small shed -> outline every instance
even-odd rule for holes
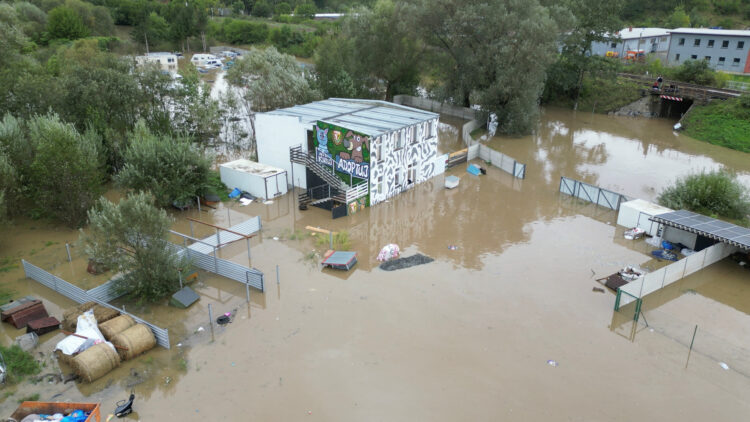
[[[288,187],[286,170],[279,168],[262,164],[244,159],[240,159],[226,163],[220,165],[220,172],[221,180],[229,189],[238,188],[243,191],[247,192],[256,197],[268,199],[287,193]]]
[[[670,212],[674,210],[640,199],[636,199],[627,202],[621,203],[618,215],[617,224],[629,228],[633,228],[637,227],[643,229],[649,236],[658,236],[659,224],[649,220],[653,216]]]

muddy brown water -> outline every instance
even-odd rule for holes
[[[676,176],[705,167],[727,166],[746,178],[750,172],[750,156],[698,142],[670,131],[672,122],[614,118],[547,109],[537,135],[526,138],[494,138],[491,145],[527,164],[527,178],[520,181],[490,166],[487,176],[473,177],[461,165],[447,172],[460,178],[459,188],[445,191],[441,175],[383,204],[335,221],[323,210],[298,211],[293,196],[278,197],[272,204],[223,204],[216,210],[175,213],[177,231],[190,233],[185,215],[228,227],[256,214],[263,219],[263,234],[252,241],[250,261],[242,241],[222,250],[219,256],[257,268],[265,273],[266,293],[253,290],[247,307],[243,285],[202,272],[194,288],[202,298],[188,310],[176,310],[161,303],[147,307],[126,303],[126,309],[170,330],[172,350],[156,348],[91,384],[24,383],[0,404],[1,414],[10,414],[20,397],[38,391],[42,400],[101,401],[106,415],[133,387],[136,396],[134,420],[508,420],[743,420],[750,412],[750,365],[746,365],[749,348],[750,273],[727,260],[691,276],[646,300],[644,315],[651,325],[633,325],[628,310],[613,314],[614,294],[593,292],[595,281],[628,263],[656,267],[644,242],[624,241],[614,212],[563,197],[556,192],[561,174],[650,200]],[[1,236],[0,257],[10,257],[12,266],[21,257],[85,288],[107,278],[86,276],[84,259],[75,247],[73,263],[67,262],[64,243],[77,240],[78,233],[46,223],[21,219]],[[326,241],[303,234],[307,225],[348,232],[361,261],[351,272],[320,270],[318,263]],[[0,273],[3,287],[42,298],[52,315],[59,316],[72,302],[26,278],[18,267]],[[436,258],[434,263],[392,272],[378,270],[377,253],[387,243],[399,243],[405,256],[417,252]],[[211,302],[215,315],[237,309],[232,324],[209,329],[207,307]],[[2,323],[0,330],[4,345],[22,332]],[[63,335],[47,334],[38,350],[47,353]],[[687,370],[688,345],[696,323],[700,326]],[[196,236],[210,236],[210,229],[193,225]],[[46,357],[48,373],[57,365]]]

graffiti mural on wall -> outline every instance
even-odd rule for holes
[[[363,180],[369,180],[370,172],[370,137],[365,135],[342,127],[319,121],[315,125],[315,136],[314,140],[316,161],[326,166],[333,167],[338,177],[346,183],[352,182],[352,178]]]

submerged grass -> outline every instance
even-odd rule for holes
[[[675,184],[667,188],[659,195],[658,200],[660,204],[673,209],[685,209],[715,217],[723,217],[735,220],[744,225],[748,225],[748,214],[750,214],[750,195],[746,187],[737,180],[735,175],[723,170],[704,172],[693,174],[677,180]]]
[[[25,376],[38,374],[41,370],[40,364],[33,357],[30,353],[24,351],[17,345],[13,345],[9,347],[0,346],[0,354],[1,352],[6,365],[7,377],[7,381],[10,385],[21,381]]]
[[[348,231],[338,231],[333,236],[333,249],[341,251],[348,251],[351,247],[351,243]],[[329,235],[323,235],[315,236],[315,243],[317,247],[330,247],[330,239]]]

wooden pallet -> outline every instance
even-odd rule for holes
[[[55,330],[59,329],[60,325],[60,321],[53,317],[46,317],[27,322],[27,333],[32,332],[36,333],[38,335],[42,335]]]

